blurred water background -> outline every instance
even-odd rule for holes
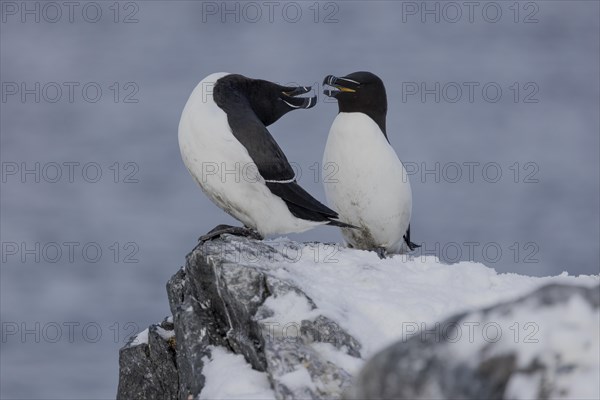
[[[325,75],[370,70],[385,80],[388,96],[388,136],[410,172],[414,199],[412,226],[413,241],[426,244],[425,253],[440,255],[445,261],[468,260],[483,262],[501,272],[535,275],[599,274],[599,2],[593,1],[483,2],[471,9],[462,2],[202,2],[183,1],[113,2],[9,2],[3,1],[0,30],[2,98],[0,119],[2,172],[1,199],[1,398],[99,399],[115,397],[118,374],[118,350],[131,334],[169,314],[165,282],[180,267],[199,236],[217,224],[235,222],[206,199],[182,165],[177,142],[177,127],[181,110],[195,84],[211,72],[226,71],[278,82],[319,85]],[[315,109],[292,112],[269,129],[301,174],[300,183],[317,198],[325,201],[318,170],[329,127],[338,107],[321,96]],[[324,227],[289,238],[306,241],[341,241],[336,228]]]

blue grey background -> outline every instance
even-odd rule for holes
[[[411,176],[414,200],[412,227],[413,240],[427,245],[425,253],[439,255],[447,261],[475,259],[500,271],[532,275],[599,274],[599,3],[595,1],[520,2],[516,23],[513,2],[496,2],[485,10],[490,21],[498,8],[503,14],[495,24],[482,17],[483,1],[469,22],[468,8],[462,6],[462,17],[440,2],[427,2],[427,8],[440,8],[440,22],[428,13],[422,23],[419,2],[296,2],[290,6],[276,1],[271,22],[267,6],[257,1],[261,16],[248,3],[226,3],[233,14],[223,14],[222,2],[120,2],[118,22],[114,23],[114,2],[96,2],[103,15],[97,23],[86,22],[81,13],[85,2],[75,9],[73,22],[68,21],[67,8],[54,24],[55,10],[48,8],[38,23],[4,8],[0,27],[2,99],[0,125],[2,167],[39,165],[53,178],[52,163],[78,162],[73,181],[69,183],[65,166],[57,184],[31,176],[5,175],[1,187],[1,309],[2,331],[0,373],[2,398],[112,398],[116,393],[119,348],[136,329],[140,330],[169,314],[165,284],[201,235],[219,223],[235,222],[206,199],[181,163],[177,141],[177,127],[181,111],[194,85],[211,72],[226,71],[283,83],[319,84],[326,74],[342,75],[359,70],[373,71],[385,81],[388,94],[388,135],[401,160],[417,172]],[[330,125],[338,107],[321,96],[315,109],[293,112],[271,127],[272,134],[302,173],[300,184],[324,202],[324,191],[311,166],[319,165]],[[12,84],[80,82],[70,103],[65,90],[57,103],[47,101],[55,92],[41,93],[41,102],[6,93]],[[65,252],[54,263],[54,253],[35,255],[5,251],[13,243],[31,248],[57,242]],[[290,237],[297,240],[341,241],[337,228],[325,227]],[[408,95],[406,90],[423,82],[430,88],[447,86],[446,97]],[[93,104],[82,97],[81,87],[91,81],[102,87],[102,97]],[[96,184],[82,178],[81,165],[97,162],[103,175]],[[455,83],[465,89],[464,82],[478,82],[472,103],[467,92],[453,104]],[[481,88],[492,81],[503,89],[499,102],[484,98]],[[87,261],[80,252],[87,242],[103,249],[98,262]],[[481,170],[487,162],[500,167],[503,176],[494,184],[495,169]],[[78,242],[73,261],[69,259],[64,242]],[[421,175],[422,168],[433,169],[440,163],[439,183],[433,174]],[[465,163],[479,162],[471,183]],[[135,86],[137,103],[122,102]],[[110,86],[116,81],[121,89],[116,103]],[[116,184],[111,166],[117,161],[121,173]],[[123,183],[125,175],[132,172],[137,183]],[[457,165],[461,166],[462,178],[453,184]],[[124,256],[137,249],[131,263],[124,262]],[[518,162],[520,174],[515,184],[513,165]],[[520,91],[515,103],[513,85],[517,81]],[[129,14],[138,22],[122,23]],[[523,182],[531,172],[536,182]],[[112,244],[121,248],[116,260]],[[86,10],[93,19],[95,8]]]

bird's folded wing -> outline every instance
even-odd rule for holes
[[[338,218],[338,214],[324,205],[314,198],[295,182],[289,183],[266,183],[271,192],[285,201],[289,209],[296,217],[316,221],[322,221]]]
[[[327,221],[338,218],[338,214],[321,203],[313,197],[295,182],[295,173],[283,152],[266,127],[250,109],[240,110],[241,103],[236,104],[237,109],[235,113],[228,113],[228,122],[236,139],[245,147],[257,167],[260,174],[265,180],[267,186],[271,192],[283,200],[292,214],[298,218],[316,221]]]
[[[245,110],[242,112],[238,109],[236,113],[228,113],[228,122],[233,134],[239,142],[243,145],[258,168],[259,172],[264,179],[268,181],[287,181],[295,179],[295,174],[285,155],[268,130],[251,109]]]

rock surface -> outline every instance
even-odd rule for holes
[[[262,243],[234,237],[205,243],[187,256],[185,268],[180,269],[166,285],[171,309],[176,340],[175,352],[154,335],[151,326],[148,342],[137,346],[130,343],[121,350],[120,359],[121,371],[118,398],[138,399],[196,398],[206,383],[202,371],[206,357],[210,357],[210,346],[222,346],[237,354],[241,354],[254,370],[266,372],[276,396],[282,399],[297,399],[340,398],[343,391],[351,385],[351,375],[342,368],[324,359],[310,344],[318,342],[331,343],[337,348],[343,348],[351,356],[360,358],[360,343],[332,321],[319,314],[315,304],[304,292],[286,282],[268,275],[266,266],[251,260],[288,261],[287,256]],[[303,320],[298,324],[282,325],[278,311],[269,307],[267,299],[289,298],[315,312],[315,320]],[[244,260],[239,259],[239,254],[244,254]]]
[[[513,299],[549,282],[598,284],[598,277],[532,278],[513,274],[499,275],[491,269],[476,263],[441,265],[434,256],[422,260],[399,258],[380,260],[374,253],[280,240],[270,242],[226,236],[200,245],[186,257],[186,264],[166,283],[172,317],[140,334],[120,350],[119,399],[203,399],[203,387],[214,397],[219,397],[219,385],[231,385],[236,398],[255,397],[257,392],[245,392],[244,382],[264,381],[260,398],[295,399],[384,398],[480,398],[526,398],[524,390],[533,397],[542,398],[572,392],[574,383],[590,390],[590,378],[600,365],[588,356],[598,348],[598,287],[593,288],[553,285],[517,300],[486,308],[479,312],[455,313],[498,303],[498,299]],[[359,370],[374,353],[408,332],[404,327],[442,320],[453,314],[457,315],[441,324],[497,323],[504,331],[503,340],[455,340],[450,347],[447,338],[454,331],[441,329],[437,334],[419,325],[426,332],[425,341],[416,335],[378,354],[359,375]],[[224,382],[215,365],[234,365],[245,364],[236,370],[223,370],[232,377]],[[529,330],[537,327],[541,348],[527,342]],[[510,330],[516,321],[520,324],[514,329],[520,336],[515,344]],[[235,374],[250,371],[254,374],[243,379]],[[206,381],[209,369],[213,378],[210,390]],[[560,345],[562,338],[570,347]],[[539,325],[525,325],[532,321]]]
[[[117,399],[141,399],[176,398],[178,393],[178,376],[176,367],[175,356],[173,324],[166,320],[159,325],[152,325],[145,331],[132,338],[120,351],[119,363],[120,369],[119,383]]]
[[[562,285],[548,285],[520,299],[481,310],[456,316],[441,323],[438,329],[397,342],[379,353],[368,362],[358,377],[356,384],[348,398],[357,399],[375,398],[380,399],[499,399],[598,398],[599,323],[600,287],[586,288]],[[467,334],[467,326],[488,326],[481,337]],[[502,332],[497,329],[507,320],[521,322],[523,326],[513,325],[510,332]],[[587,308],[588,313],[580,313]]]

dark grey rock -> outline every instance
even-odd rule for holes
[[[303,320],[301,326],[301,332],[302,336],[308,343],[313,342],[330,343],[335,347],[346,352],[346,354],[357,358],[361,357],[360,351],[362,346],[359,342],[346,332],[334,321],[323,316],[319,316],[313,321]]]
[[[176,346],[176,356],[179,378],[178,399],[187,400],[190,395],[194,398],[199,394],[204,384],[204,377],[201,372],[204,364],[202,360],[204,356],[209,356],[210,352],[208,348],[209,340],[205,326],[210,324],[209,320],[203,319],[199,312],[200,303],[191,291],[191,286],[186,279],[186,273],[184,269],[180,269],[167,283],[167,291],[175,328]]]
[[[119,357],[120,373],[117,399],[129,400],[140,399],[177,399],[178,393],[178,374],[175,355],[174,341],[168,338],[173,333],[173,325],[165,321],[160,325],[153,325],[148,328],[148,342],[135,345],[133,337],[120,351]]]
[[[535,398],[542,399],[570,396],[554,384],[554,378],[573,372],[577,366],[564,361],[562,355],[550,346],[542,348],[543,354],[538,354],[527,366],[519,366],[517,360],[520,352],[529,344],[525,341],[484,341],[455,347],[455,335],[448,332],[446,336],[418,335],[396,343],[376,354],[365,366],[357,378],[355,385],[345,398],[352,399],[507,399],[506,389],[510,379],[516,376],[524,377],[533,382],[538,382]],[[564,317],[561,307],[577,296],[588,304],[593,309],[598,309],[600,302],[600,287],[590,288],[551,284],[519,299],[477,311],[458,315],[443,322],[440,326],[457,326],[464,322],[491,321],[513,315],[520,310],[533,316],[553,311],[557,325]],[[592,332],[577,332],[577,341],[593,341]],[[552,329],[552,319],[544,325],[544,329]]]

